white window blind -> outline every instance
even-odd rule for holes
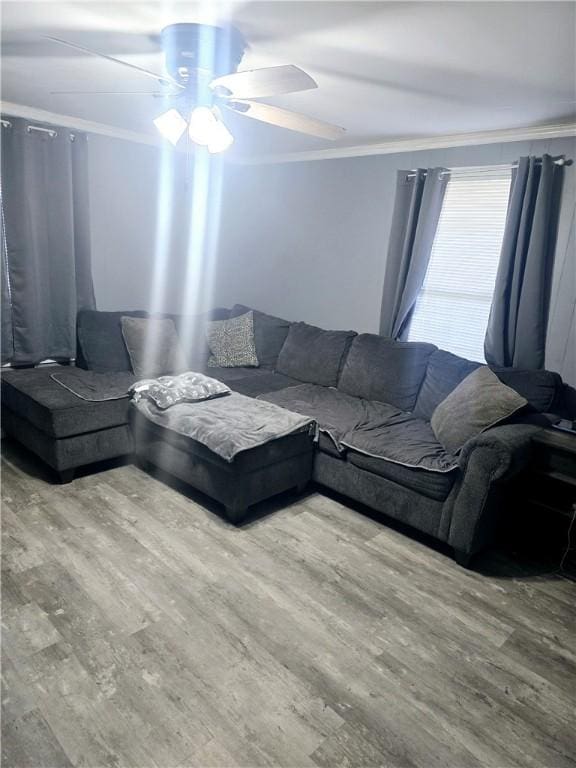
[[[492,299],[503,236],[511,178],[510,168],[497,168],[480,172],[453,173],[448,183],[425,281],[415,306],[408,333],[409,340],[431,342],[444,349],[472,360],[484,362],[484,338]]]

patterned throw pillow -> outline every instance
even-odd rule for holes
[[[156,379],[148,379],[137,382],[129,389],[135,403],[144,398],[152,400],[159,409],[163,410],[180,403],[192,403],[212,399],[230,394],[231,390],[228,386],[217,380],[195,372],[187,372],[177,376],[162,376]]]
[[[225,320],[207,322],[207,336],[208,344],[212,353],[208,361],[208,367],[257,367],[259,363],[256,353],[254,336],[253,317],[253,312],[251,311],[245,314]]]

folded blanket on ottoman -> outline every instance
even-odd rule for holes
[[[134,373],[126,372],[106,372],[102,373],[74,367],[59,367],[55,373],[51,374],[51,379],[84,401],[99,402],[122,399],[129,397],[129,390],[135,379]]]
[[[133,401],[133,405],[144,416],[155,424],[195,440],[228,462],[232,462],[238,453],[246,451],[282,437],[301,431],[314,431],[315,423],[313,419],[289,411],[276,405],[232,392],[226,396],[197,402],[181,402],[164,409],[157,406],[153,400],[139,395]]]

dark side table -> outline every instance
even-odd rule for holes
[[[555,513],[572,517],[576,508],[576,434],[552,428],[541,430],[533,439],[535,450],[529,473],[526,479],[531,490],[529,497],[531,503]]]
[[[507,496],[508,514],[503,522],[502,539],[507,549],[523,552],[537,559],[542,558],[556,564],[566,551],[571,523],[576,511],[576,435],[550,427],[540,430],[533,439],[534,450],[529,466],[514,479],[508,489]],[[576,521],[570,533],[571,542],[576,541]],[[574,557],[567,557],[571,562]]]

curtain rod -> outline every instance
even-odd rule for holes
[[[38,126],[30,124],[26,126],[26,131],[30,133],[30,132],[35,131],[48,134],[51,138],[55,138],[58,134],[58,130],[51,128],[47,128],[42,126]],[[0,126],[7,128],[12,128],[12,123],[8,120],[2,118],[0,121]],[[74,141],[76,134],[70,131],[69,137],[71,141]]]
[[[459,166],[446,169],[445,173],[452,174],[456,174],[460,173],[473,175],[474,174],[487,173],[500,170],[511,170],[518,167],[518,162],[499,164],[479,166]],[[562,157],[554,158],[554,164],[560,166],[571,165],[573,161]],[[405,175],[409,178],[415,176],[417,172],[415,168]],[[536,162],[541,164],[541,159],[537,159]]]
[[[35,131],[45,133],[49,135],[52,138],[56,137],[58,134],[55,129],[40,127],[42,126],[26,125],[26,131],[29,132]]]

